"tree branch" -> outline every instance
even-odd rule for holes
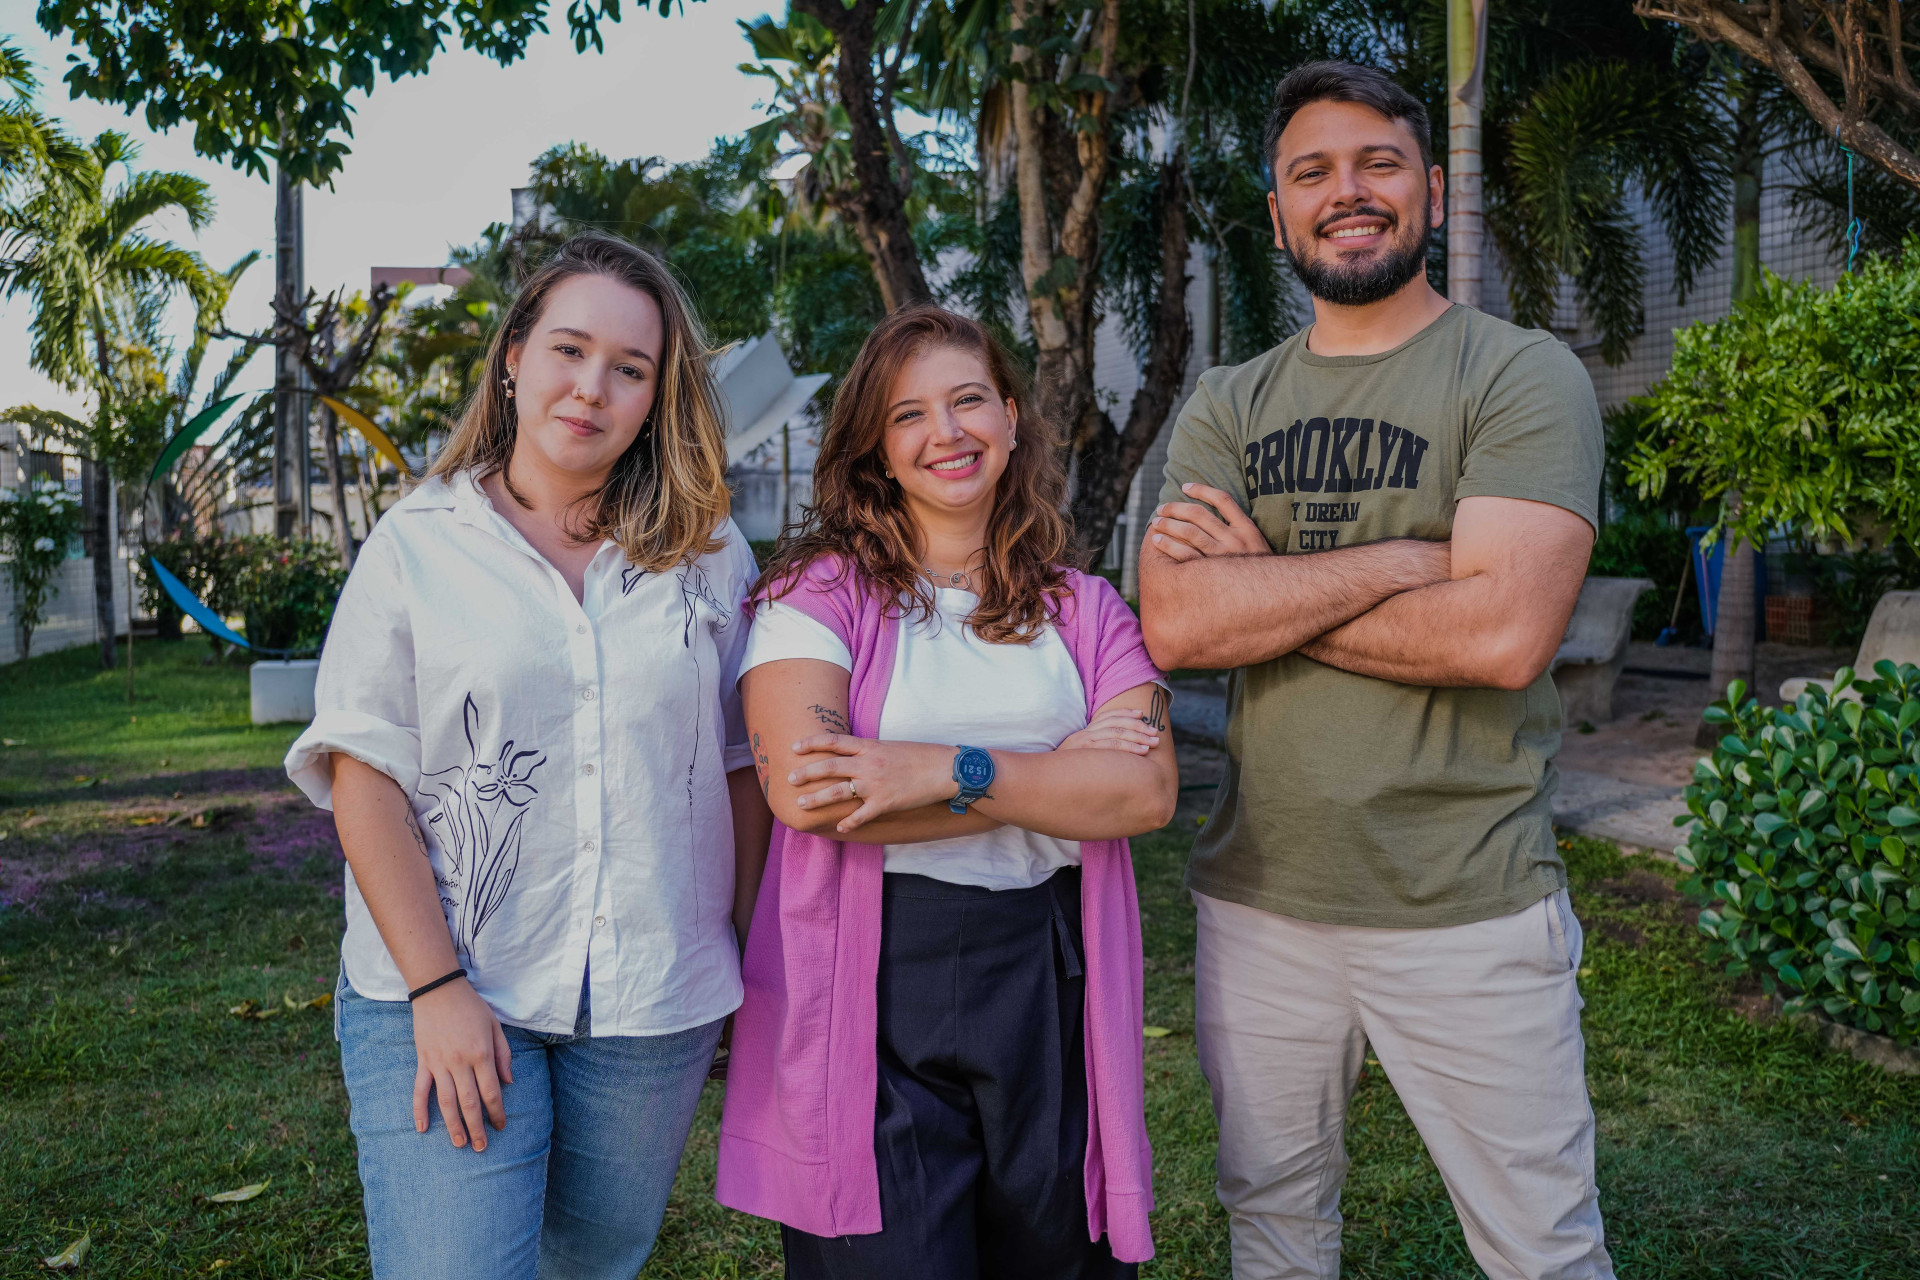
[[[1824,130],[1833,133],[1841,143],[1908,185],[1920,190],[1920,158],[1869,117],[1877,100],[1887,99],[1910,116],[1920,117],[1920,91],[1915,91],[1902,36],[1900,0],[1890,0],[1880,22],[1886,45],[1886,66],[1881,66],[1867,37],[1874,16],[1867,0],[1813,0],[1813,13],[1805,12],[1795,0],[1773,0],[1766,4],[1726,0],[1635,0],[1635,14],[1684,26],[1709,43],[1724,43],[1776,74]],[[1844,105],[1836,104],[1808,67],[1839,78]]]

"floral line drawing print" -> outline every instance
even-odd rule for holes
[[[694,563],[678,574],[683,608],[683,645],[693,656],[696,674],[696,694],[704,690],[704,680],[699,665],[699,652],[691,644],[692,633],[697,616],[696,602],[704,602],[718,617],[723,628],[731,621],[731,611],[724,607],[713,590],[704,568]],[[700,716],[696,714],[694,722],[694,745],[687,771],[687,788],[690,820],[695,808],[695,778],[700,747]]]
[[[623,597],[630,594],[635,587],[647,577],[647,570],[630,565],[621,570],[621,593]]]
[[[437,808],[429,817],[450,868],[442,882],[443,904],[449,905],[454,944],[463,961],[471,963],[481,931],[505,900],[518,869],[525,812],[539,793],[529,779],[547,759],[538,749],[516,750],[516,742],[509,738],[491,759],[481,759],[478,709],[470,692],[463,707],[464,730],[469,752],[468,763],[422,774],[422,791],[434,795]]]
[[[725,627],[731,620],[731,611],[724,607],[713,590],[705,570],[697,563],[680,572],[679,578],[683,607],[683,646],[691,648],[691,635],[696,616],[695,601],[704,602],[720,619],[719,625]]]

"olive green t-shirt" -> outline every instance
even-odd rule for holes
[[[1561,711],[1554,684],[1544,674],[1523,691],[1415,687],[1348,672],[1295,653],[1230,673],[1226,775],[1189,862],[1188,887],[1206,895],[1316,922],[1385,927],[1437,927],[1492,918],[1522,909],[1567,883],[1551,828],[1552,759],[1560,745]],[[1558,340],[1456,305],[1406,343],[1377,355],[1329,357],[1308,351],[1306,330],[1247,364],[1208,370],[1176,422],[1160,501],[1182,500],[1181,483],[1202,482],[1240,496],[1275,552],[1305,554],[1389,538],[1449,539],[1459,498],[1497,496],[1554,504],[1595,523],[1603,462],[1603,432],[1592,383],[1580,361]]]

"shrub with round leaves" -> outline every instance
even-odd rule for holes
[[[1838,1021],[1912,1044],[1920,1039],[1920,886],[1914,882],[1920,851],[1920,667],[1879,662],[1868,680],[1845,668],[1836,673],[1832,693],[1813,685],[1790,707],[1762,707],[1737,680],[1705,716],[1727,730],[1710,756],[1699,761],[1685,795],[1691,819],[1687,840],[1674,854],[1691,874],[1682,887],[1707,905],[1698,918],[1713,955],[1733,974],[1755,972],[1766,991],[1784,996],[1789,1011],[1817,1009]]]

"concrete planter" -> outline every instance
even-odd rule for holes
[[[293,660],[263,660],[255,662],[250,669],[251,721],[257,725],[293,721],[308,722],[315,716],[315,686],[319,664],[318,658]]]

